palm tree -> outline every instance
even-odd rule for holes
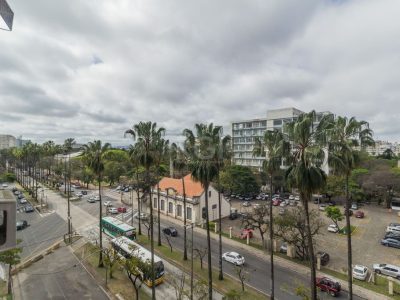
[[[185,151],[190,155],[189,168],[192,173],[192,178],[200,183],[204,189],[205,195],[206,220],[207,240],[208,276],[208,295],[210,300],[212,299],[212,275],[211,250],[209,220],[209,212],[208,193],[211,182],[217,178],[218,174],[218,165],[215,159],[220,137],[221,127],[217,126],[215,127],[211,122],[209,125],[203,124],[196,124],[195,129],[196,135],[194,135],[192,131],[188,129],[183,130],[186,138],[185,143]]]
[[[136,188],[135,188],[137,196],[138,216],[138,235],[141,235],[141,213],[140,192],[140,182],[139,178],[140,168],[140,157],[139,148],[136,143],[134,146],[130,144],[129,151],[129,156],[131,160],[133,166],[136,179]],[[132,223],[133,221],[133,215],[132,217]]]
[[[222,201],[220,181],[220,172],[224,166],[226,161],[229,161],[231,154],[229,147],[230,147],[230,143],[231,139],[230,135],[225,135],[227,136],[222,137],[222,127],[220,127],[219,135],[217,143],[217,147],[215,155],[215,160],[217,168],[217,176],[216,181],[217,179],[218,193],[218,215],[219,221],[218,219],[219,249],[219,280],[223,280],[222,257],[222,213],[221,209]]]
[[[150,214],[150,220],[151,266],[152,295],[152,299],[155,300],[154,255],[154,238],[153,221],[153,207],[151,191],[152,184],[152,180],[150,172],[151,167],[155,164],[158,142],[165,133],[165,128],[157,128],[157,123],[147,122],[140,122],[137,124],[133,125],[132,129],[126,130],[124,135],[131,135],[134,140],[136,140],[136,144],[138,148],[139,160],[141,164],[145,169],[145,189],[149,196]]]
[[[310,220],[308,203],[311,199],[312,194],[323,188],[326,183],[326,173],[321,169],[324,159],[324,152],[322,148],[317,142],[324,132],[318,128],[314,129],[314,123],[316,119],[316,114],[314,110],[310,112],[300,115],[297,120],[287,124],[284,129],[287,134],[292,144],[292,163],[286,172],[286,178],[288,185],[299,189],[301,199],[305,212],[305,223],[308,246],[308,254],[310,262],[311,276],[311,296],[312,300],[317,300],[315,259],[313,243],[310,226]]]
[[[349,119],[345,117],[337,117],[336,119],[332,116],[326,124],[324,124],[324,128],[328,134],[327,140],[328,150],[328,164],[334,174],[345,177],[346,187],[346,206],[345,210],[347,242],[348,250],[348,273],[349,299],[352,299],[352,253],[351,232],[351,228],[349,212],[350,207],[349,186],[349,180],[352,171],[356,166],[358,159],[358,151],[355,149],[360,146],[362,147],[373,144],[372,133],[368,123],[364,121],[358,121],[353,117]]]
[[[83,154],[82,154],[87,165],[93,172],[97,177],[98,184],[99,200],[99,235],[100,249],[103,250],[102,241],[102,224],[101,220],[102,218],[102,205],[101,188],[101,184],[103,176],[105,155],[110,148],[110,144],[105,142],[104,146],[100,140],[95,140],[94,142],[90,142],[83,146]],[[104,266],[102,254],[102,251],[100,251],[99,260],[99,268]]]
[[[263,163],[263,170],[269,175],[270,183],[269,219],[269,223],[270,249],[270,259],[271,287],[270,298],[274,300],[274,281],[273,236],[273,222],[272,203],[273,181],[275,173],[280,170],[282,160],[289,155],[290,149],[290,144],[286,141],[283,133],[277,130],[271,131],[267,130],[262,138],[263,139],[256,138],[253,150],[253,156],[265,156],[265,159]]]

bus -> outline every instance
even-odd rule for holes
[[[114,250],[118,252],[123,258],[128,259],[134,256],[139,258],[143,261],[151,262],[151,252],[135,242],[123,236],[112,239],[111,243]],[[158,256],[154,255],[155,286],[161,284],[164,280],[164,274],[165,274],[163,262]],[[150,276],[150,274],[141,274],[141,279],[147,286],[152,287],[152,282]]]
[[[102,223],[102,230],[107,234],[113,237],[124,236],[132,240],[136,239],[136,228],[129,225],[113,217],[109,216],[105,217],[103,217],[101,221]]]

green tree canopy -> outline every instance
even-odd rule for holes
[[[235,194],[245,194],[258,192],[260,188],[260,184],[257,181],[255,176],[250,168],[243,166],[235,165],[233,166],[229,166],[224,169],[221,173],[220,178],[220,184],[223,190],[231,192]]]

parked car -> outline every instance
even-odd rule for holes
[[[299,196],[295,196],[295,200],[294,198],[295,201],[300,201],[300,197]]]
[[[178,234],[177,230],[175,229],[177,228],[171,227],[165,227],[167,228],[163,228],[162,231],[164,234],[169,235],[173,237],[176,237]]]
[[[20,198],[22,199],[19,199],[20,204],[25,204],[29,202],[24,198]]]
[[[247,207],[251,206],[250,202],[246,201],[242,203],[242,206]]]
[[[328,205],[331,206],[336,206],[336,202],[332,200],[328,202]]]
[[[244,257],[239,254],[240,253],[234,252],[227,252],[222,255],[222,259],[223,259],[226,261],[238,266],[238,265],[242,265],[246,262],[245,261]]]
[[[75,196],[81,198],[83,195],[83,193],[81,192],[79,192],[75,194]]]
[[[127,210],[126,207],[118,207],[118,212],[121,213],[126,213]]]
[[[289,200],[295,200],[295,197],[292,195],[290,195],[289,198]]]
[[[96,201],[100,201],[100,197],[101,196],[97,195],[95,196],[94,197],[95,202]]]
[[[3,189],[4,188],[8,187],[8,184],[4,183],[2,185]]]
[[[373,270],[378,274],[382,274],[393,277],[399,279],[400,279],[400,267],[394,265],[386,264],[373,264]]]
[[[281,201],[279,205],[281,207],[285,207],[287,205],[286,201]]]
[[[279,206],[281,202],[282,201],[278,198],[276,198],[272,200],[272,205],[275,206]]]
[[[109,207],[107,206],[112,206],[112,205],[111,201],[105,201],[103,204],[103,205]]]
[[[85,190],[84,190],[80,192],[84,195],[87,195],[89,193]]]
[[[387,226],[386,231],[387,232],[395,232],[400,233],[400,227],[394,226],[389,226],[391,225]]]
[[[364,212],[362,211],[356,211],[354,214],[355,217],[358,218],[364,218]]]
[[[146,220],[148,219],[148,215],[145,213],[141,212],[140,215],[140,219],[142,220]],[[134,215],[134,218],[139,219],[139,214],[137,211]]]
[[[25,220],[20,220],[22,221],[17,221],[16,224],[16,230],[20,230],[24,229],[29,226],[27,221]]]
[[[394,227],[400,227],[400,223],[389,223],[388,227],[389,226]]]
[[[34,210],[33,206],[29,205],[28,204],[25,208],[25,212],[27,213],[34,212]]]
[[[238,218],[238,210],[234,208],[231,208],[231,211],[229,217],[230,220],[234,220]]]
[[[355,265],[353,268],[352,275],[353,273],[353,278],[360,280],[365,281],[368,274],[368,268],[364,266],[360,265]]]
[[[328,226],[328,232],[330,232],[337,233],[339,230],[338,226],[334,224],[332,224]]]
[[[320,204],[319,207],[320,212],[321,211],[325,211],[325,210],[327,206],[326,204]]]
[[[337,282],[333,281],[333,280],[326,277],[321,277],[323,278],[317,278],[316,281],[316,285],[320,290],[321,291],[329,293],[330,295],[334,297],[338,296],[341,290],[341,285]]]
[[[351,208],[353,210],[357,210],[358,208],[358,207],[357,203],[352,203]]]
[[[248,235],[250,239],[251,238],[253,237],[253,230],[251,229],[243,229],[241,232],[240,238],[243,239],[247,239],[247,237]]]
[[[280,249],[280,253],[282,253],[286,254],[287,252],[287,243],[285,242],[281,245]]]
[[[387,232],[384,237],[384,239],[389,238],[395,239],[400,241],[400,233],[398,232]]]
[[[328,253],[322,251],[318,251],[317,254],[317,256],[320,256],[321,260],[321,265],[324,266],[328,264],[330,259],[330,257]]]
[[[112,214],[118,214],[118,209],[114,207],[108,207],[108,212]]]
[[[89,197],[87,200],[87,202],[91,203],[95,203],[96,201],[94,197]]]
[[[397,248],[400,248],[400,241],[396,239],[390,238],[386,238],[381,240],[381,244],[385,246]]]

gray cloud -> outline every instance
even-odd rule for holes
[[[131,140],[123,138],[123,132],[133,124],[142,120],[152,120],[167,128],[168,136],[173,140],[185,128],[192,128],[195,122],[213,122],[224,126],[228,132],[231,120],[264,117],[268,109],[291,105],[303,110],[325,110],[369,121],[378,138],[399,140],[400,124],[398,118],[400,89],[398,82],[400,66],[398,33],[400,26],[396,12],[400,9],[400,3],[395,0],[309,1],[286,0],[264,1],[260,0],[244,1],[235,0],[209,1],[78,1],[58,2],[47,0],[33,1],[18,1],[13,4],[16,17],[13,32],[0,32],[0,104],[3,109],[0,114],[0,127],[3,132],[44,140],[52,138],[60,142],[67,137],[74,136],[83,141],[100,138],[115,143],[127,144]]]

